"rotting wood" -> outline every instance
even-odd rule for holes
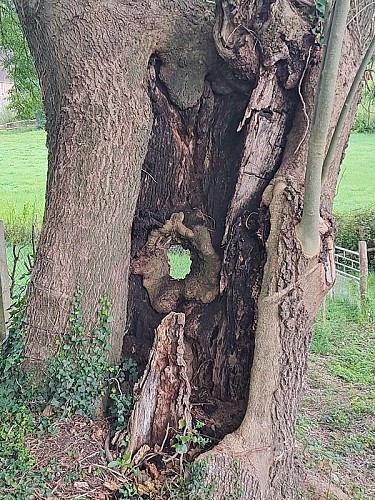
[[[180,299],[197,300],[205,304],[212,302],[217,296],[219,292],[219,276],[221,265],[220,259],[212,246],[210,234],[207,228],[201,225],[197,225],[190,229],[184,225],[184,212],[172,214],[169,220],[159,229],[152,230],[145,246],[139,253],[132,263],[132,273],[143,276],[143,285],[147,290],[153,307],[157,312],[166,313],[175,308]],[[174,280],[170,276],[167,252],[171,245],[178,244],[191,250],[192,268],[188,276],[183,280]]]
[[[305,280],[307,314],[301,304],[300,280],[307,275],[294,239],[294,225],[300,214],[305,152],[303,146],[294,154],[305,131],[305,118],[297,107],[299,81],[308,114],[315,86],[314,69],[320,58],[315,54],[302,82],[301,76],[312,40],[309,24],[287,0],[245,2],[233,0],[218,3],[224,14],[215,27],[217,46],[223,36],[221,55],[248,83],[244,85],[232,77],[233,87],[222,80],[224,63],[210,74],[199,103],[191,109],[171,85],[163,54],[164,38],[171,23],[164,3],[124,3],[126,18],[116,2],[117,18],[111,15],[112,2],[103,6],[104,12],[92,1],[74,15],[74,3],[60,15],[53,17],[55,6],[64,6],[63,0],[47,10],[52,19],[65,20],[64,31],[59,24],[59,38],[43,29],[43,40],[51,39],[51,50],[45,52],[34,35],[40,33],[43,8],[35,21],[24,19],[34,53],[48,56],[48,61],[39,61],[51,116],[49,141],[52,164],[47,192],[48,203],[53,204],[57,214],[71,213],[74,192],[80,200],[79,210],[60,226],[58,217],[45,237],[59,233],[55,241],[42,240],[43,255],[39,285],[50,284],[60,311],[64,309],[70,287],[49,278],[66,274],[55,273],[47,256],[53,254],[75,278],[75,269],[88,268],[88,283],[100,282],[113,293],[115,327],[119,312],[124,319],[126,289],[129,219],[134,204],[124,204],[137,189],[136,174],[142,172],[139,158],[132,158],[133,132],[146,130],[139,81],[144,90],[149,73],[156,75],[152,83],[153,129],[143,170],[150,175],[144,175],[137,211],[152,229],[174,212],[199,209],[215,220],[214,248],[222,256],[221,236],[228,234],[223,262],[226,280],[222,295],[208,305],[195,301],[178,305],[186,314],[186,331],[192,340],[194,359],[194,383],[205,393],[236,402],[244,394],[248,383],[255,326],[264,324],[262,336],[257,335],[257,344],[272,345],[275,331],[282,343],[282,352],[273,365],[269,348],[257,353],[253,374],[263,362],[262,375],[250,391],[255,412],[264,414],[270,407],[272,411],[272,427],[266,430],[276,446],[265,457],[251,456],[255,450],[264,450],[264,445],[255,448],[251,436],[261,432],[266,424],[262,418],[254,429],[250,418],[238,434],[238,440],[227,440],[227,452],[213,464],[216,476],[236,494],[239,485],[246,498],[294,499],[296,495],[293,478],[293,428],[309,339],[310,320],[321,295],[324,276],[314,272],[313,279]],[[251,93],[255,85],[260,89],[259,66],[277,69],[275,81],[278,98],[252,114],[240,133],[234,133],[245,112],[244,97],[236,89]],[[262,192],[276,174],[287,183],[282,195],[290,202],[281,221],[268,221],[266,210],[259,206]],[[143,346],[151,328],[144,322],[150,307],[138,276],[132,276],[134,315],[133,329]],[[347,36],[347,44],[352,50],[347,55],[340,79],[341,89],[337,92],[335,109],[341,108],[343,90],[359,57],[352,37]],[[338,169],[339,159],[334,163],[322,200],[322,216],[330,222],[332,185]],[[155,24],[161,18],[163,34],[157,46],[161,64],[147,73],[146,67],[158,37]],[[249,445],[242,455],[251,476],[243,481],[234,462],[239,450],[238,441]],[[200,62],[196,78],[180,68],[172,76],[177,83],[196,82],[202,93]],[[279,387],[271,403],[264,398],[266,383],[273,383],[268,366],[275,374],[278,365]],[[107,44],[102,44],[103,35],[91,53],[82,44],[98,31],[102,34],[112,33]],[[270,300],[259,301],[259,283],[271,278],[274,290]],[[52,301],[36,301],[33,310],[46,312],[55,324],[64,322],[50,314]],[[251,465],[250,460],[266,463],[269,458],[273,463],[272,474],[266,475]],[[67,246],[76,260],[71,271],[61,259],[61,244],[65,255]],[[110,182],[107,198],[96,195],[107,185],[88,183],[89,176]],[[87,183],[82,186],[58,182],[59,178],[77,172],[77,179]],[[275,265],[267,264],[268,275],[263,278],[265,241]],[[190,55],[189,38],[182,29],[173,31],[186,45],[183,50]],[[137,242],[133,237],[132,248],[136,251],[144,245],[147,231],[141,231]],[[242,206],[228,215],[228,206],[235,194]],[[250,190],[244,188],[244,179],[254,177],[260,181]],[[282,231],[270,248],[268,236],[280,227]],[[263,150],[268,153],[254,171],[253,161]],[[138,21],[142,20],[142,8],[147,10],[147,21],[138,31]],[[244,170],[244,178],[238,178],[239,166],[246,163],[252,168]],[[64,48],[64,40],[73,46],[74,60]],[[110,118],[106,106],[100,107],[101,98],[110,99]],[[142,52],[148,33],[152,33],[149,50]],[[346,129],[338,153],[339,158],[348,134]],[[132,76],[129,89],[123,85],[128,73]],[[30,0],[17,0],[17,5],[34,5]],[[106,91],[97,96],[91,89],[100,87]],[[114,71],[107,67],[115,53]],[[117,280],[107,281],[107,269]],[[114,242],[122,255],[113,255]],[[180,62],[181,50],[177,50],[174,59]],[[62,239],[64,226],[70,239]],[[156,314],[154,309],[149,315],[153,324]],[[135,151],[143,151],[140,139]],[[87,194],[95,192],[95,204]],[[242,26],[251,26],[255,36]],[[279,115],[288,116],[281,125]],[[209,41],[201,45],[206,53]],[[61,86],[57,76],[64,75]],[[136,219],[133,228],[141,228]],[[53,79],[45,77],[52,70]],[[260,480],[266,482],[259,491]],[[83,132],[89,132],[89,142]]]
[[[156,331],[154,344],[150,354],[149,362],[143,376],[134,389],[135,402],[130,425],[130,439],[128,450],[135,454],[145,444],[151,447],[162,444],[169,427],[177,431],[179,419],[184,419],[186,423],[185,429],[191,429],[191,413],[190,400],[191,388],[187,373],[187,366],[185,358],[184,331],[186,314],[171,312],[162,321]]]

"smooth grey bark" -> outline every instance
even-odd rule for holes
[[[328,140],[328,133],[333,109],[337,78],[341,59],[341,50],[346,30],[347,19],[350,7],[350,0],[344,0],[339,3],[336,2],[333,8],[332,19],[326,51],[324,55],[314,108],[310,136],[305,178],[305,187],[303,213],[301,221],[296,228],[305,256],[312,257],[320,252],[320,236],[319,232],[321,196],[321,184],[322,170],[326,153],[326,148]]]

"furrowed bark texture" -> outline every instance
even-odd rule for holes
[[[297,495],[293,470],[295,421],[314,316],[320,301],[333,282],[332,255],[332,194],[350,125],[344,130],[322,197],[321,254],[312,260],[304,258],[293,229],[301,218],[308,129],[321,52],[310,33],[309,7],[293,0],[224,0],[217,5],[215,23],[207,7],[178,2],[75,2],[65,0],[49,2],[16,1],[41,78],[48,121],[49,166],[45,221],[29,293],[27,360],[32,366],[42,365],[58,335],[64,333],[70,302],[77,279],[81,284],[88,327],[93,324],[100,293],[109,291],[114,319],[111,359],[116,362],[124,332],[130,255],[129,300],[123,356],[134,356],[150,376],[167,369],[176,376],[173,387],[191,387],[192,416],[213,421],[223,441],[206,456],[209,478],[220,485],[217,498],[292,500]],[[163,411],[159,416],[142,389],[150,386],[146,375],[138,396],[146,411],[155,410],[148,427],[137,441],[137,419],[133,419],[134,451],[148,440],[159,444],[163,426],[183,416],[176,406],[170,422]],[[331,126],[331,134],[359,59],[356,41],[348,30]],[[192,273],[180,284],[168,277],[167,251],[172,244],[180,244],[192,252]],[[177,343],[157,343],[158,334],[175,331]],[[152,353],[158,351],[158,364],[149,359],[156,328],[160,325]],[[164,324],[176,316],[184,315],[185,326]],[[184,340],[183,357],[175,355],[183,331]],[[153,379],[153,396],[164,387]],[[190,381],[184,386],[185,371]]]
[[[218,475],[221,486],[217,498],[224,498],[227,493],[234,493],[235,476],[239,477],[242,488],[240,498],[263,499],[290,499],[298,497],[293,471],[294,459],[294,430],[299,398],[301,392],[312,326],[316,311],[324,295],[333,284],[334,274],[331,208],[335,182],[341,158],[354,117],[354,109],[342,135],[330,179],[330,185],[326,186],[322,196],[321,251],[316,259],[305,259],[296,238],[295,226],[301,216],[303,196],[303,178],[306,161],[306,141],[300,144],[305,133],[306,117],[301,108],[305,108],[307,115],[311,116],[313,92],[317,76],[316,56],[313,52],[312,62],[299,86],[304,100],[299,104],[292,128],[288,135],[280,166],[274,178],[264,192],[261,205],[268,211],[270,230],[266,244],[267,261],[264,268],[262,286],[257,306],[258,318],[255,336],[256,340],[247,411],[240,428],[224,439],[208,458],[211,479]],[[355,40],[348,31],[343,50],[338,88],[336,92],[334,112],[331,122],[331,134],[360,60],[358,46]],[[280,5],[286,14],[289,8],[286,2],[275,2],[270,10],[271,16]]]
[[[188,24],[197,29],[188,17],[203,16],[204,8],[188,9],[189,4],[184,5],[187,14],[177,16],[176,4],[171,2],[166,6],[153,2],[105,2],[98,5],[96,1],[75,2],[64,0],[51,3],[18,0],[16,6],[37,66],[43,92],[47,122],[49,163],[44,223],[30,285],[26,322],[29,334],[25,352],[27,365],[40,371],[54,348],[56,340],[65,332],[69,309],[76,283],[81,283],[84,319],[89,333],[95,323],[100,296],[108,291],[113,316],[110,357],[112,364],[119,361],[125,328],[131,227],[140,185],[141,169],[146,153],[152,122],[152,110],[148,92],[150,76],[150,56],[162,39],[166,52],[174,52],[170,40],[176,38],[175,31]],[[187,75],[180,75],[182,81],[171,84],[170,91],[188,105],[199,98],[204,81],[200,75],[192,89],[186,83]],[[198,62],[186,61],[186,67],[194,63],[197,73],[205,73],[207,54]],[[164,26],[165,18],[169,20],[170,28]]]

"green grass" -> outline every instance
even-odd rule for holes
[[[369,297],[365,307],[361,312],[355,305],[351,306],[338,300],[327,300],[326,315],[326,323],[318,316],[314,330],[311,349],[307,384],[297,424],[297,439],[303,449],[302,455],[305,465],[317,477],[321,477],[323,483],[330,484],[333,474],[337,484],[346,491],[351,499],[373,499],[372,469],[375,458],[375,430],[374,426],[375,410],[375,393],[373,385],[375,378],[375,274],[371,274],[369,282]]]
[[[330,374],[352,383],[361,383],[368,384],[375,380],[375,333],[371,322],[375,311],[373,305],[363,313],[343,302],[337,301],[327,301],[327,323],[317,322],[315,329],[311,349],[312,353],[328,357],[329,361],[327,369]],[[369,320],[364,316],[370,314]]]
[[[375,207],[375,197],[374,193],[375,187],[375,134],[362,134],[352,133],[341,169],[336,190],[336,196],[334,202],[334,211],[337,213],[345,213],[364,208]]]
[[[180,245],[172,245],[167,252],[170,269],[170,275],[173,279],[178,280],[184,279],[190,273],[191,267],[192,262],[190,256],[190,251],[181,247]]]
[[[32,220],[32,214],[34,210],[40,217],[43,211],[47,166],[47,150],[45,146],[45,132],[40,130],[27,130],[23,131],[0,131],[0,216],[5,222],[22,218],[25,211],[29,214],[26,218]]]

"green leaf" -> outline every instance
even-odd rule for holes
[[[115,460],[108,463],[108,468],[112,469],[117,468],[118,468],[121,463],[119,460]]]
[[[125,464],[127,464],[131,462],[132,453],[129,451],[130,452],[126,452],[123,456],[121,461],[122,467]]]
[[[187,452],[188,450],[188,448],[186,444],[184,444],[176,443],[176,444],[172,446],[174,447],[177,453],[183,454]]]
[[[186,420],[184,419],[180,419],[178,423],[178,428],[182,430],[183,429],[186,427]]]

